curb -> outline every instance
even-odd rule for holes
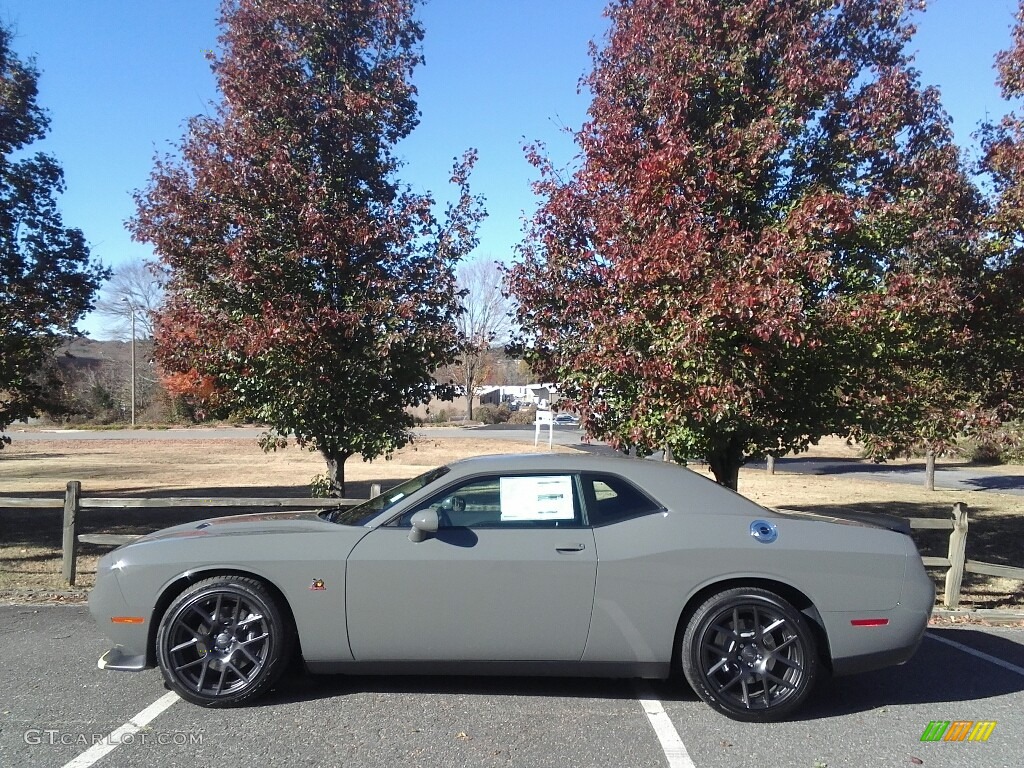
[[[1000,609],[955,609],[935,608],[932,612],[932,617],[929,623],[968,624],[980,624],[998,626],[1013,626],[1024,625],[1024,611],[1019,611]]]
[[[85,605],[88,597],[88,590],[62,590],[23,588],[0,589],[0,606],[76,605]]]

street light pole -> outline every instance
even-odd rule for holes
[[[127,297],[122,300],[128,304],[131,315],[131,425],[134,427],[136,423],[136,354],[135,350],[136,334],[136,323],[135,308]]]

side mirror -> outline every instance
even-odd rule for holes
[[[432,509],[426,509],[418,512],[413,515],[411,519],[411,529],[409,535],[410,541],[418,543],[426,539],[429,535],[437,532],[439,525],[439,518],[436,510]]]

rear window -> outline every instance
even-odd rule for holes
[[[589,523],[596,527],[616,523],[621,521],[664,511],[664,507],[652,499],[632,484],[618,476],[586,473],[581,476]]]

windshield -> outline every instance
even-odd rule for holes
[[[449,467],[439,467],[398,485],[386,491],[380,495],[358,505],[331,510],[325,510],[320,516],[329,521],[345,525],[363,525],[371,519],[389,509],[403,499],[439,478],[449,471]]]

